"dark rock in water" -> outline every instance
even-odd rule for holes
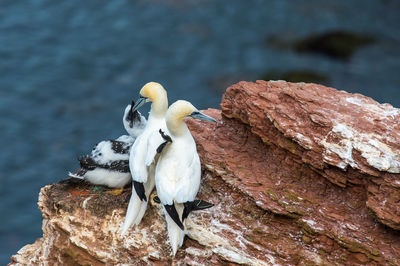
[[[347,60],[350,58],[357,49],[375,42],[375,39],[369,36],[342,31],[335,31],[311,36],[301,40],[295,41],[293,48],[298,52],[320,53],[325,55],[336,59]]]
[[[275,71],[271,71],[265,74],[261,79],[264,80],[283,80],[291,82],[299,82],[314,83],[318,83],[328,85],[330,82],[330,78],[324,74],[316,72],[309,70],[297,70],[293,71],[283,72]]]
[[[264,41],[265,45],[270,46],[276,49],[281,50],[291,50],[291,49],[293,45],[294,39],[292,34],[278,33],[280,34],[273,34],[266,37]]]

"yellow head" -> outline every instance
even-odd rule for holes
[[[136,110],[142,105],[147,102],[152,102],[152,109],[151,111],[153,115],[158,116],[164,116],[166,111],[167,111],[168,106],[168,102],[167,93],[166,91],[161,84],[154,82],[150,82],[146,84],[145,84],[140,91],[140,96],[139,100],[136,101],[136,105],[132,109]]]
[[[150,82],[146,84],[145,84],[140,91],[140,95],[146,98],[150,101],[154,102],[155,101],[161,96],[166,96],[166,92],[162,85],[158,83],[154,82]]]
[[[216,120],[198,111],[198,109],[193,106],[190,102],[183,100],[178,100],[171,105],[168,109],[166,116],[166,121],[168,129],[173,135],[179,135],[185,132],[186,126],[184,122],[184,118],[195,118],[207,121],[216,122]]]

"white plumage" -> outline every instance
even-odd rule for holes
[[[146,210],[149,196],[154,188],[155,184],[154,172],[157,159],[157,148],[163,141],[158,132],[160,128],[166,128],[165,121],[165,114],[168,107],[168,103],[167,94],[164,88],[160,84],[153,82],[149,82],[140,91],[140,97],[134,108],[135,110],[141,106],[145,102],[152,102],[151,110],[148,119],[147,124],[142,134],[136,140],[130,151],[129,164],[133,182],[132,187],[132,194],[129,203],[124,223],[121,230],[123,236],[132,224],[140,224]]]
[[[216,122],[213,118],[207,116],[201,113],[189,102],[180,100],[171,105],[166,114],[167,133],[171,138],[172,142],[167,145],[162,152],[158,160],[155,174],[156,186],[159,198],[164,207],[164,211],[168,227],[169,240],[175,256],[177,250],[183,243],[185,233],[186,229],[184,220],[190,211],[185,204],[193,203],[200,186],[201,166],[194,139],[191,134],[184,121],[185,118],[191,117]]]
[[[92,170],[88,170],[88,171],[84,173],[84,177],[80,176],[78,171],[78,174],[69,173],[69,176],[75,178],[83,179],[93,184],[107,186],[113,188],[121,188],[125,186],[130,181],[131,177],[130,172],[124,172],[115,170],[111,170],[99,167],[97,167]]]
[[[131,136],[124,135],[115,140],[102,141],[95,145],[90,155],[87,155],[79,158],[80,167],[75,174],[69,172],[69,176],[75,178],[83,179],[93,184],[100,185],[104,185],[110,187],[119,188],[124,186],[131,181],[131,175],[129,169],[129,150],[135,140]]]
[[[94,161],[98,164],[108,165],[116,161],[129,160],[129,150],[133,143],[134,143],[135,139],[127,135],[123,135],[114,141],[115,140],[102,141],[97,144],[93,149],[90,156]]]
[[[199,156],[198,156],[195,142],[188,129],[187,132],[178,137],[171,134],[172,141],[162,154],[158,162],[156,170],[156,182],[158,195],[162,203],[170,205],[175,201],[181,203],[194,200],[199,188],[201,169]]]

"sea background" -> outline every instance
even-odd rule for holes
[[[38,194],[41,187],[61,180],[78,166],[76,156],[88,153],[98,141],[123,135],[122,116],[125,106],[138,96],[139,89],[148,81],[159,81],[167,89],[170,103],[180,99],[190,100],[198,109],[218,108],[225,87],[241,80],[253,81],[264,78],[278,79],[306,73],[305,78],[311,78],[338,89],[367,95],[382,103],[388,103],[400,108],[400,2],[396,0],[332,0],[328,1],[312,0],[305,1],[295,0],[264,1],[258,0],[181,0],[45,1],[24,1],[0,0],[0,7],[0,264],[5,265],[22,246],[33,242],[42,235],[41,228],[42,217],[37,207]],[[337,31],[368,37],[372,41],[366,45],[358,46],[350,56],[336,57],[311,51],[299,53],[294,47],[296,40]],[[146,115],[149,107],[141,110]]]

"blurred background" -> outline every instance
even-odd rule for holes
[[[332,0],[328,1],[312,0],[305,1],[295,0],[264,1],[258,0],[180,0],[44,1],[26,1],[0,0],[0,164],[0,264],[4,265],[24,245],[30,243],[42,235],[41,228],[42,217],[37,207],[38,192],[42,186],[64,179],[69,172],[77,169],[76,156],[88,153],[98,141],[123,135],[122,117],[124,108],[133,98],[137,98],[139,89],[148,81],[159,81],[168,91],[170,103],[178,99],[187,99],[200,109],[211,107],[218,108],[225,87],[241,80],[280,79],[321,83],[345,91],[362,93],[382,103],[386,102],[400,108],[400,2],[396,0]],[[148,108],[141,111],[147,115]]]

